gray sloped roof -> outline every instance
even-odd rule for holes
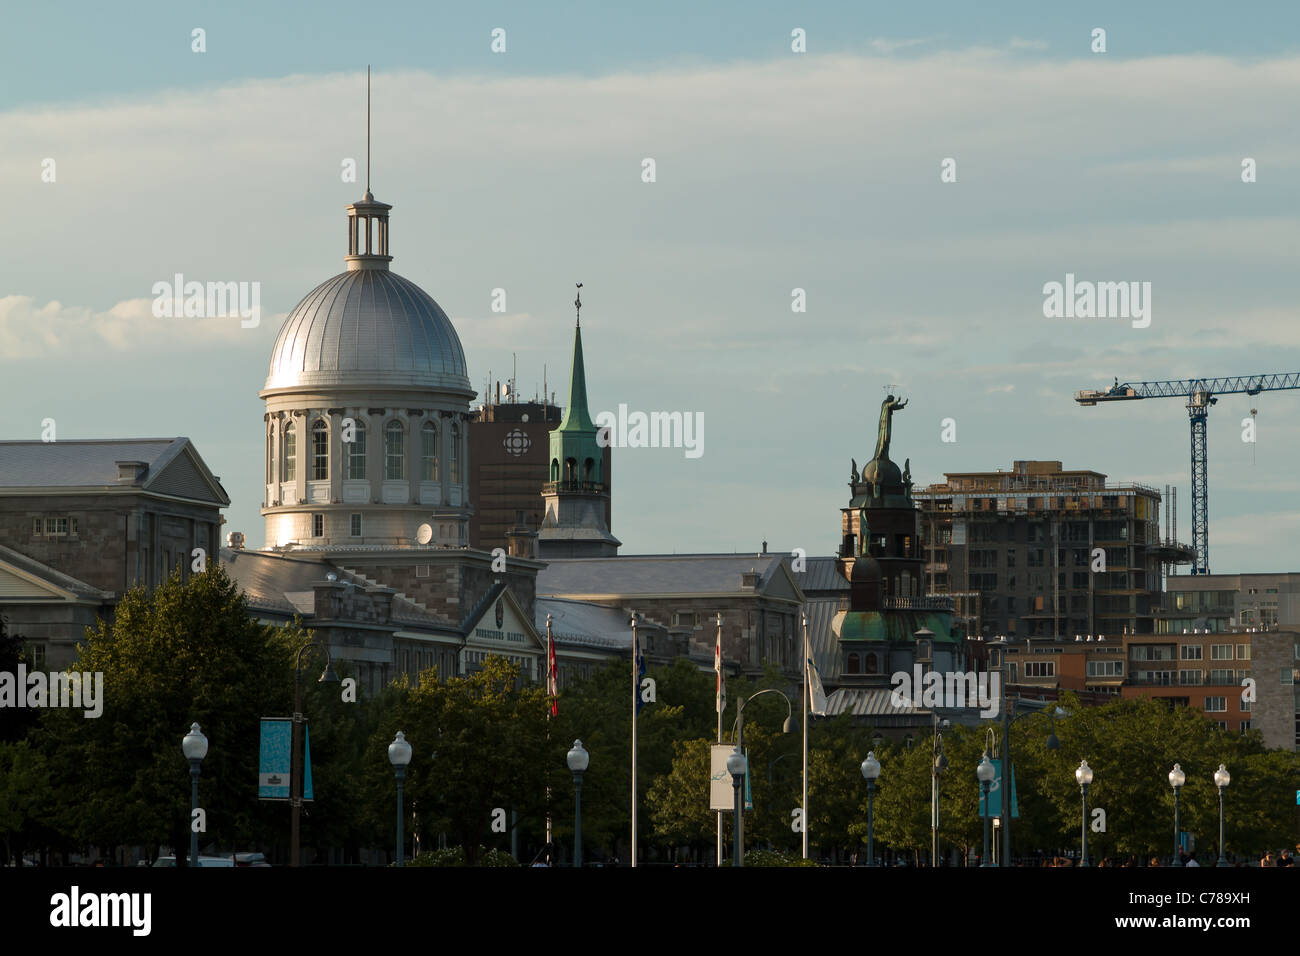
[[[537,595],[594,594],[626,595],[643,594],[693,594],[742,592],[741,575],[753,569],[759,574],[758,590],[764,589],[786,554],[755,555],[749,553],[728,555],[662,555],[577,559],[554,559],[537,577]]]
[[[535,602],[535,622],[538,632],[545,636],[547,614],[551,616],[553,633],[557,645],[582,646],[602,650],[630,652],[632,636],[627,613],[621,609],[561,598],[539,598]]]
[[[813,595],[819,592],[831,591],[835,592],[848,591],[850,586],[848,581],[838,572],[838,558],[831,556],[806,557],[804,572],[793,571],[793,576],[805,595]]]
[[[3,561],[55,586],[68,591],[80,597],[96,600],[110,600],[112,594],[57,570],[8,547],[0,545],[0,561]]]
[[[323,559],[221,548],[221,561],[228,574],[243,591],[252,607],[289,614],[314,612],[314,585],[325,581],[327,573],[336,572],[342,581],[348,576]],[[307,610],[303,610],[305,602],[312,606]]]
[[[929,711],[918,708],[909,703],[899,706],[894,703],[892,688],[839,688],[828,697],[827,715],[832,716],[847,712],[856,716],[902,716],[929,713]]]
[[[315,614],[315,585],[326,582],[328,573],[334,573],[339,581],[362,587],[369,586],[361,578],[323,558],[222,548],[221,560],[229,575],[244,592],[252,608],[288,615],[300,614],[305,617]],[[391,612],[391,623],[396,626],[410,626],[447,632],[456,630],[440,618],[399,595],[394,593]]]
[[[808,635],[811,652],[819,674],[824,684],[832,684],[839,681],[841,666],[840,643],[831,626],[832,619],[838,610],[839,604],[838,597],[807,600],[804,610],[808,620]]]
[[[201,462],[188,437],[153,439],[60,440],[52,441],[0,441],[0,488],[75,488],[134,487],[229,505],[229,498],[215,481],[215,499],[208,490],[206,477],[186,457],[187,446]],[[119,480],[119,461],[139,461],[147,466],[142,477],[133,481]]]

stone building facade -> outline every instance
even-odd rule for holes
[[[215,560],[222,518],[219,512],[230,500],[187,437],[170,439],[34,442],[0,441],[0,610],[9,620],[9,631],[27,637],[35,657],[58,669],[73,661],[75,647],[98,616],[108,616],[125,592],[135,586],[154,587],[175,571],[188,578],[196,559]]]

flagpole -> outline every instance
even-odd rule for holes
[[[637,834],[637,703],[639,690],[638,675],[639,642],[637,632],[637,621],[635,612],[633,612],[631,624],[633,636],[632,657],[631,667],[633,692],[632,701],[631,786],[631,867],[636,868],[638,843]]]
[[[553,653],[552,616],[549,612],[546,619],[547,634],[547,692],[553,697],[556,692],[554,677]],[[549,857],[549,851],[552,845],[552,819],[550,809],[551,788],[547,785],[546,794],[545,839],[547,859],[548,864],[553,862]],[[546,706],[546,730],[547,750],[549,754],[549,726],[554,706],[554,699]]]
[[[803,635],[803,661],[802,728],[803,733],[802,748],[802,859],[808,859],[809,849],[808,766],[808,728],[810,707],[809,688],[809,668],[810,652],[807,617],[804,613],[802,617]]]
[[[717,712],[717,743],[722,744],[722,722],[723,706],[721,691],[721,672],[721,648],[722,616],[719,611],[716,618],[717,630],[715,657],[715,668],[717,672],[717,685],[718,690],[715,696],[715,708]],[[717,856],[716,865],[721,867],[723,856],[723,811],[717,811]]]

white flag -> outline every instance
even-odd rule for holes
[[[808,658],[806,664],[810,695],[809,700],[810,712],[817,716],[826,716],[827,706],[827,699],[815,664],[812,659]]]

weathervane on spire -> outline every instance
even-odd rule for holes
[[[580,291],[584,284],[579,282],[575,284],[579,291],[575,301],[575,305],[577,312],[577,325],[580,329],[580,311],[582,305],[580,295],[581,295]]]

